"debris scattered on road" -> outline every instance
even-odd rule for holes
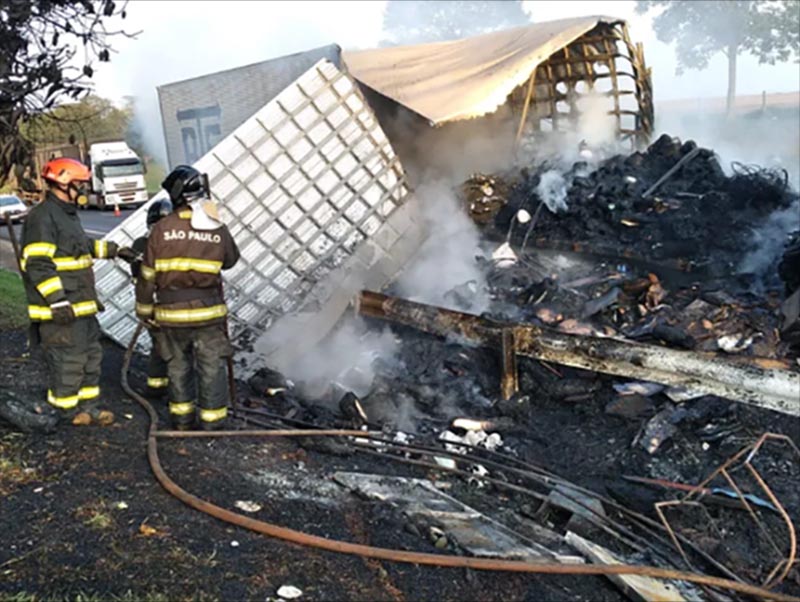
[[[239,500],[235,502],[234,506],[239,509],[245,512],[252,513],[259,512],[262,508],[262,506],[256,502]]]
[[[290,585],[284,585],[279,588],[276,593],[280,598],[290,600],[298,598],[302,596],[303,594],[302,590],[294,586]]]

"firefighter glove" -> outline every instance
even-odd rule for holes
[[[154,320],[150,318],[146,319],[140,319],[145,328],[150,332],[156,331],[160,330],[160,325]]]
[[[130,264],[134,263],[136,261],[142,261],[142,256],[129,247],[120,247],[117,251],[117,257]]]
[[[69,301],[61,301],[50,306],[53,323],[61,325],[67,325],[74,321],[76,318],[72,305]]]

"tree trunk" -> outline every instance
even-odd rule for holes
[[[737,63],[738,45],[734,44],[730,44],[727,51],[728,61],[728,87],[726,103],[726,116],[730,116],[733,108],[736,92],[736,71]]]

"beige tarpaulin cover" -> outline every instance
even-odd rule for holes
[[[552,54],[594,28],[599,23],[617,23],[619,19],[597,16],[591,16],[540,23],[491,33],[465,39],[419,45],[344,52],[343,59],[350,73],[362,83],[427,118],[434,125],[481,116],[495,111],[515,88],[526,82],[535,68]]]

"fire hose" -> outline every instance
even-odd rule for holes
[[[763,588],[718,577],[649,566],[619,565],[567,565],[445,555],[376,547],[337,540],[315,535],[259,520],[234,512],[202,499],[183,489],[169,477],[162,467],[158,452],[158,438],[256,437],[367,437],[369,433],[358,430],[258,430],[205,432],[159,431],[158,417],[152,405],[132,388],[128,380],[128,373],[135,346],[144,325],[138,324],[125,353],[122,369],[121,382],[124,392],[143,407],[149,418],[147,445],[147,457],[155,478],[166,491],[188,506],[225,522],[265,535],[300,545],[336,552],[381,560],[431,566],[491,571],[546,574],[587,575],[638,575],[660,579],[684,581],[734,591],[755,597],[783,602],[800,602],[800,598],[773,592]]]

